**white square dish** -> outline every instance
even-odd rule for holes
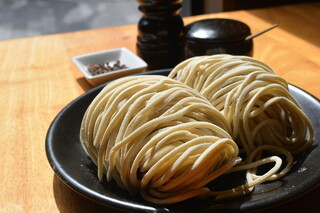
[[[145,71],[147,67],[147,63],[139,57],[126,48],[119,48],[117,49],[113,49],[104,51],[96,52],[78,56],[72,58],[72,60],[75,64],[80,70],[83,74],[86,79],[92,86],[96,86],[104,83],[111,80],[125,76]],[[106,62],[114,63],[118,61],[127,68],[115,70],[100,74],[93,74],[88,70],[87,66],[89,65],[102,64]]]

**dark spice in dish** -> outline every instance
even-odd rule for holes
[[[107,61],[102,64],[91,64],[87,66],[88,71],[93,75],[96,75],[118,70],[128,68],[125,64],[121,64],[120,60],[115,61],[117,62],[109,62]]]

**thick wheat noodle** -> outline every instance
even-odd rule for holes
[[[247,185],[238,187],[234,190],[236,194],[246,193],[252,190],[251,186],[255,185],[258,182],[277,179],[285,175],[290,169],[293,163],[293,159],[292,155],[305,151],[311,144],[314,138],[314,130],[309,120],[302,110],[298,103],[289,92],[288,87],[288,83],[282,78],[274,73],[270,67],[260,61],[250,57],[242,56],[223,55],[206,56],[202,56],[191,58],[180,63],[172,70],[169,76],[197,90],[209,100],[211,104],[225,115],[231,127],[231,134],[233,138],[247,157],[238,167],[231,169],[233,171],[248,169],[247,176]],[[285,155],[287,159],[287,164],[284,169],[277,174],[275,174],[278,169],[279,159],[272,158],[268,159],[277,162],[271,172],[261,176],[256,175],[255,161],[259,162],[268,161],[261,159],[262,151],[266,150]],[[233,196],[230,191],[226,191],[226,195],[221,194],[217,197],[224,197]]]
[[[169,76],[183,82],[184,84],[166,77],[152,76],[126,77],[108,84],[91,103],[86,112],[81,125],[80,139],[85,150],[98,167],[98,176],[101,181],[105,173],[108,180],[114,179],[119,186],[134,194],[140,193],[143,198],[156,204],[167,204],[179,202],[194,197],[214,196],[218,199],[245,195],[253,190],[254,186],[268,180],[275,180],[287,174],[293,163],[292,155],[303,151],[310,146],[314,136],[312,126],[298,104],[288,91],[287,83],[280,77],[275,75],[269,67],[261,62],[248,57],[238,57],[226,55],[207,57],[197,57],[183,62],[174,69]],[[220,175],[241,170],[247,170],[247,183],[229,190],[215,191],[205,186]],[[280,169],[283,160],[277,156],[262,158],[262,154],[265,150],[286,156],[287,164],[284,169]],[[273,167],[261,175],[256,175],[258,166],[274,163]],[[241,164],[238,155],[238,145],[246,156]],[[237,146],[233,139],[237,141]]]
[[[175,203],[192,197],[209,195],[210,191],[205,185],[230,169],[240,162],[238,155],[238,147],[229,134],[231,128],[224,115],[212,106],[208,100],[191,88],[179,82],[163,76],[139,76],[122,78],[112,82],[105,87],[92,102],[85,113],[81,126],[80,137],[83,148],[91,158],[98,165],[98,176],[101,181],[106,174],[107,180],[114,179],[120,187],[124,188],[133,194],[139,194],[148,201],[160,204],[166,204]]]

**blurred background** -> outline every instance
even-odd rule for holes
[[[69,32],[83,30],[117,26],[137,23],[141,17],[136,0],[0,0],[0,40],[4,40],[57,33]],[[180,16],[187,16],[200,14],[251,8],[262,7],[292,3],[296,3],[311,0],[183,0],[183,9]]]

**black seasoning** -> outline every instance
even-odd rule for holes
[[[115,62],[109,62],[107,61],[102,64],[92,64],[87,66],[88,71],[93,75],[96,75],[118,70],[128,68],[125,64],[121,64],[119,59]]]

